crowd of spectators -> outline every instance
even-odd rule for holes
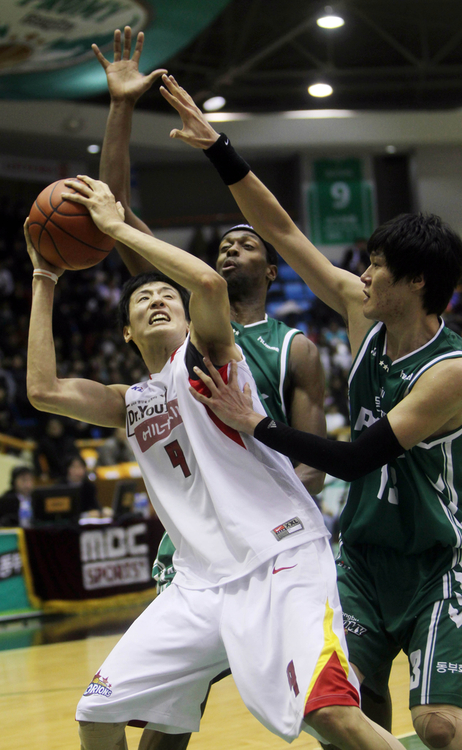
[[[112,438],[117,442],[113,431],[38,412],[29,403],[26,392],[26,367],[28,324],[31,299],[31,265],[26,251],[22,227],[25,215],[23,205],[0,200],[0,322],[2,333],[0,348],[0,433],[36,442],[35,467],[37,475],[57,479],[63,472],[62,462],[75,452],[75,441],[82,438]],[[59,377],[87,377],[103,383],[134,383],[148,376],[144,365],[132,350],[124,345],[117,324],[117,306],[121,286],[129,274],[114,251],[98,266],[75,273],[64,273],[57,286],[53,321]],[[349,366],[349,352],[344,329],[340,322],[324,305],[316,302],[295,321],[319,346],[329,386],[326,407],[329,415],[340,412],[346,425],[348,418],[347,395],[345,376]],[[213,246],[218,247],[219,232],[213,232],[210,240],[201,242],[201,233],[197,231],[193,237],[190,250],[213,264]],[[329,416],[333,424],[340,424],[339,418]],[[101,456],[102,463],[108,460]]]

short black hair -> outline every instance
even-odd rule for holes
[[[121,296],[118,305],[118,323],[123,333],[124,327],[130,324],[129,311],[129,305],[132,294],[141,286],[148,283],[159,282],[163,282],[171,286],[177,290],[182,301],[185,312],[186,319],[189,323],[190,318],[189,313],[189,306],[190,292],[178,283],[159,271],[141,273],[128,279],[123,286],[121,292]],[[128,341],[129,346],[141,357],[141,353],[136,345],[133,341]]]
[[[234,231],[238,231],[249,232],[257,236],[263,244],[266,250],[266,254],[268,263],[272,265],[278,266],[278,255],[276,250],[273,245],[263,239],[256,231],[251,225],[245,224],[240,224],[235,226],[234,226],[224,232],[220,240],[220,244],[226,235]]]
[[[367,249],[369,253],[382,253],[396,283],[403,278],[411,280],[422,274],[426,285],[423,289],[423,306],[427,314],[441,315],[445,310],[462,275],[462,241],[455,231],[438,216],[431,214],[419,213],[415,214],[402,214],[378,227],[368,241]]]

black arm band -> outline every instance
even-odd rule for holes
[[[349,482],[361,477],[397,458],[404,450],[398,442],[386,415],[368,428],[353,442],[335,441],[297,430],[267,417],[258,424],[254,433],[255,438],[272,448],[294,460]]]
[[[237,153],[224,133],[221,133],[219,139],[210,147],[203,151],[217,170],[224,183],[230,185],[237,183],[249,173],[250,167],[242,157]]]

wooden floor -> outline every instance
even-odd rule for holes
[[[0,652],[0,750],[79,750],[77,726],[74,720],[75,707],[82,693],[102,661],[120,636],[103,636],[68,642],[36,646]],[[194,735],[189,746],[193,750],[234,750],[238,749],[267,750],[287,748],[287,744],[264,729],[246,709],[234,685],[232,677],[228,677],[213,687],[199,734]],[[393,670],[391,686],[394,710],[393,732],[397,737],[413,733],[408,707],[408,669],[406,659],[402,653],[397,659]],[[290,747],[309,750],[320,746],[304,732]],[[141,730],[127,728],[129,750],[136,750]]]

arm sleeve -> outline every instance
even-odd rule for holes
[[[262,420],[255,429],[254,437],[265,444],[292,459],[349,482],[371,472],[395,459],[404,452],[394,433],[386,415],[368,428],[353,442],[339,442],[294,429],[269,417]]]

